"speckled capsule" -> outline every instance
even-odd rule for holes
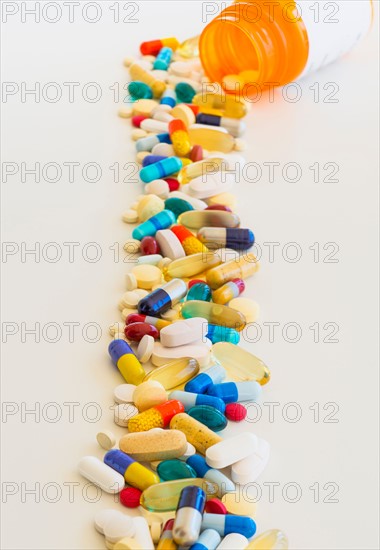
[[[181,225],[174,225],[171,229],[176,236],[179,240],[187,256],[197,253],[202,253],[200,252],[208,253],[208,248],[198,239],[192,234],[190,230],[185,227]]]

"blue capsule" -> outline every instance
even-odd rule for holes
[[[195,470],[188,464],[178,459],[172,459],[170,460],[164,460],[159,463],[157,467],[157,473],[162,481],[172,481],[182,479],[188,479],[197,477]]]
[[[188,292],[186,299],[187,301],[192,300],[200,300],[210,302],[212,297],[212,293],[210,287],[206,283],[200,282],[192,285]]]
[[[172,399],[179,400],[184,406],[186,412],[190,409],[195,406],[203,405],[207,405],[216,409],[222,413],[224,413],[225,409],[225,404],[223,400],[209,395],[202,394],[198,394],[185,391],[176,390],[171,392],[169,398]]]
[[[137,307],[140,314],[156,317],[163,313],[169,309],[183,298],[187,291],[186,283],[180,279],[173,279],[160,288],[155,290],[143,298],[139,301]]]
[[[202,523],[202,518],[206,501],[206,494],[202,489],[196,486],[187,486],[182,490],[180,495],[173,527],[173,539],[178,545],[185,546],[189,546],[195,543],[198,539]]]
[[[178,157],[172,156],[174,157],[168,157],[155,163],[145,167],[141,169],[139,175],[141,179],[144,183],[148,183],[156,179],[164,178],[178,172],[182,167],[182,161]]]
[[[210,482],[215,483],[218,488],[218,496],[220,497],[227,493],[235,491],[235,485],[228,477],[218,470],[210,467],[207,463],[205,458],[200,455],[194,454],[187,459],[186,462],[189,466],[191,466],[196,473],[197,477],[203,478]]]
[[[143,167],[148,166],[155,163],[165,159],[165,158],[169,158],[167,156],[159,155],[146,155],[142,161],[142,165]]]
[[[160,100],[160,104],[164,105],[168,105],[172,108],[174,108],[176,104],[176,96],[175,91],[171,88],[166,88],[166,89],[162,95]]]
[[[244,516],[205,513],[202,522],[202,530],[209,529],[215,529],[221,536],[225,536],[231,533],[238,533],[244,536],[248,539],[254,535],[256,531],[256,523],[250,517]]]
[[[238,344],[240,340],[240,336],[239,332],[232,328],[227,327],[218,325],[214,325],[209,323],[208,326],[208,332],[206,336],[210,341],[214,344],[218,342],[228,342],[234,344]]]
[[[221,542],[221,537],[218,532],[212,529],[205,529],[200,535],[196,543],[191,546],[189,550],[215,550]]]
[[[170,64],[173,53],[173,50],[169,47],[163,47],[159,52],[157,55],[156,59],[153,64],[153,69],[158,70],[162,70],[166,71],[168,68]]]
[[[224,414],[217,409],[211,406],[207,405],[197,405],[188,410],[187,413],[189,416],[200,422],[206,426],[211,430],[217,432],[222,431],[227,425],[227,419]]]
[[[197,238],[209,248],[215,248],[224,247],[236,250],[246,250],[252,247],[255,241],[254,234],[250,229],[240,228],[210,227],[202,227],[197,234]]]
[[[208,388],[214,384],[219,384],[225,379],[226,375],[226,371],[219,362],[215,364],[204,371],[204,372],[199,374],[191,380],[187,382],[184,388],[186,392],[191,392],[199,394],[203,394],[207,392]]]
[[[229,382],[211,385],[207,389],[207,394],[221,398],[226,403],[234,403],[244,401],[257,401],[262,392],[262,386],[256,381],[244,381],[242,382]]]
[[[147,151],[151,151],[156,144],[162,143],[166,143],[171,144],[171,141],[169,133],[164,133],[160,134],[157,134],[141,138],[136,141],[136,148],[137,152]]]
[[[162,210],[162,211],[153,216],[133,229],[132,236],[134,239],[141,240],[147,236],[154,236],[158,230],[165,229],[169,227],[176,222],[174,214],[168,210]]]

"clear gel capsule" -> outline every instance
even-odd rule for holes
[[[173,528],[173,538],[178,545],[189,546],[197,541],[200,531],[202,523],[202,518],[206,501],[206,494],[202,489],[196,486],[190,486],[184,488],[181,492],[176,512]]]
[[[191,417],[208,427],[208,428],[214,432],[218,432],[223,430],[227,425],[227,419],[224,414],[217,409],[212,406],[206,405],[198,405],[191,408],[187,413]]]
[[[240,220],[238,216],[231,212],[216,210],[206,210],[198,211],[194,210],[194,211],[185,212],[179,216],[178,223],[188,228],[197,230],[203,227],[213,227],[215,226],[219,228],[234,228],[239,226]]]
[[[174,306],[176,304],[187,294],[187,288],[185,282],[180,279],[172,279],[171,281],[147,295],[138,302],[138,313],[149,316],[158,316]]]
[[[139,174],[140,178],[144,183],[148,183],[154,180],[164,178],[178,172],[182,167],[182,161],[177,157],[168,157],[160,161],[145,167],[140,170]]]
[[[163,134],[158,134],[141,138],[136,141],[136,152],[151,151],[154,146],[160,143],[166,143],[171,144],[170,136],[169,133],[161,133]]]
[[[232,94],[231,95],[220,92],[215,93],[211,92],[203,92],[196,95],[193,99],[193,103],[199,106],[200,112],[206,113],[218,116],[236,118],[243,118],[247,113],[247,105],[236,96]]]
[[[232,328],[224,327],[226,326],[215,325],[208,323],[208,331],[206,337],[214,344],[221,341],[225,342],[229,342],[232,344],[238,344],[240,340],[239,332]]]
[[[145,376],[145,372],[141,364],[126,341],[121,339],[115,339],[110,344],[108,350],[113,362],[120,372],[127,383],[137,385],[141,383]]]
[[[215,550],[221,541],[221,537],[218,532],[212,529],[205,529],[200,535],[196,543],[191,546],[189,550]]]
[[[165,229],[171,226],[176,221],[174,214],[169,210],[163,210],[157,214],[156,214],[141,224],[134,228],[132,233],[132,237],[137,240],[141,240],[147,236],[154,236],[158,230]]]
[[[217,254],[200,252],[196,254],[177,259],[170,263],[164,271],[164,275],[165,279],[170,279],[178,277],[183,278],[188,278],[197,275],[202,272],[220,264],[221,262],[220,258]]]
[[[200,145],[201,147],[210,151],[219,151],[223,153],[231,152],[235,146],[235,138],[229,134],[226,129],[224,132],[221,127],[215,127],[204,125],[195,124],[187,128],[191,145]]]
[[[184,388],[186,392],[192,392],[198,394],[204,394],[211,385],[221,383],[225,379],[226,375],[226,371],[220,363],[217,363],[196,376],[193,379],[186,383],[185,388]]]
[[[253,275],[259,268],[259,262],[253,254],[249,253],[236,260],[232,260],[208,271],[205,278],[212,289],[216,289],[229,281],[238,278],[245,279]]]
[[[208,394],[220,398],[226,403],[234,403],[244,401],[257,401],[262,392],[262,386],[256,381],[245,381],[243,382],[226,382],[219,384],[215,384],[209,387],[207,391]]]
[[[213,345],[212,350],[214,356],[224,367],[229,379],[236,381],[241,381],[256,380],[262,385],[266,384],[270,379],[270,371],[263,361],[244,349],[227,342],[220,342]],[[189,383],[190,384],[196,380],[197,377]],[[196,391],[194,388],[188,391]],[[215,384],[220,383],[215,381]]]
[[[223,400],[209,395],[199,394],[194,393],[186,391],[177,391],[170,392],[169,398],[179,400],[184,405],[186,413],[191,407],[202,405],[207,405],[213,407],[223,413],[224,413],[225,409],[225,404]]]
[[[278,530],[268,530],[252,540],[246,548],[246,550],[288,550],[289,546],[288,538],[282,531]]]
[[[218,470],[210,467],[207,463],[205,457],[195,454],[188,458],[186,461],[194,470],[198,476],[214,483],[218,485],[218,496],[221,497],[228,492],[232,492],[235,491],[235,485],[228,477]]]
[[[202,317],[212,324],[232,328],[240,332],[244,327],[246,323],[245,318],[241,313],[226,306],[197,300],[193,300],[184,303],[181,312],[183,318]]]
[[[162,481],[170,481],[182,479],[196,478],[197,474],[191,466],[184,462],[178,459],[171,459],[169,460],[164,460],[159,463],[157,467],[157,473]]]
[[[196,486],[202,488],[206,494],[207,499],[215,496],[218,489],[216,484],[207,481],[207,480],[199,478],[189,478],[191,479],[186,479],[167,482],[163,482],[155,486],[153,485],[144,490],[140,502],[141,506],[147,510],[154,512],[163,512],[176,510],[182,489],[189,486]]]
[[[212,291],[212,300],[216,303],[223,305],[227,303],[233,299],[239,296],[245,289],[245,284],[243,280],[238,278],[226,283],[216,290]]]
[[[227,169],[228,165],[225,158],[221,157],[209,157],[202,160],[188,165],[181,168],[178,174],[178,181],[183,185],[188,183],[192,180],[199,177],[204,176],[215,173],[223,169]]]
[[[203,227],[202,227],[197,234],[197,238],[209,248],[211,249],[218,248],[229,248],[235,250],[246,250],[252,247],[255,241],[253,232],[249,229],[239,228],[204,227]]]
[[[197,360],[193,358],[185,357],[170,362],[160,367],[154,369],[144,377],[144,381],[153,380],[162,384],[167,391],[177,388],[183,387],[183,385],[199,373],[199,364]]]
[[[202,522],[202,530],[209,529],[215,529],[221,536],[225,536],[231,533],[239,533],[247,538],[254,536],[256,529],[256,524],[252,518],[245,516],[214,514],[205,513]]]

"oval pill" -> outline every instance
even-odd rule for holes
[[[181,431],[175,430],[149,430],[151,431],[131,433],[124,435],[120,440],[119,444],[121,450],[129,455],[136,460],[144,462],[158,461],[181,457],[187,450],[187,443],[185,435]]]
[[[253,434],[249,432],[245,432],[221,441],[214,445],[207,448],[206,453],[206,458],[207,464],[213,468],[220,469],[235,463],[253,454],[258,449],[258,438]]]
[[[184,345],[199,340],[201,340],[206,336],[208,328],[208,323],[202,318],[194,318],[176,322],[164,328],[160,331],[160,340],[162,345],[166,347],[175,347]]]
[[[78,465],[78,469],[81,475],[108,493],[118,493],[125,487],[125,481],[123,476],[116,472],[97,458],[92,456],[85,456],[80,461]]]

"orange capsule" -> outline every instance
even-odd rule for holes
[[[179,119],[173,119],[169,124],[169,132],[173,147],[175,152],[179,157],[183,157],[189,154],[191,150],[191,145],[188,134],[187,129],[183,121]]]

